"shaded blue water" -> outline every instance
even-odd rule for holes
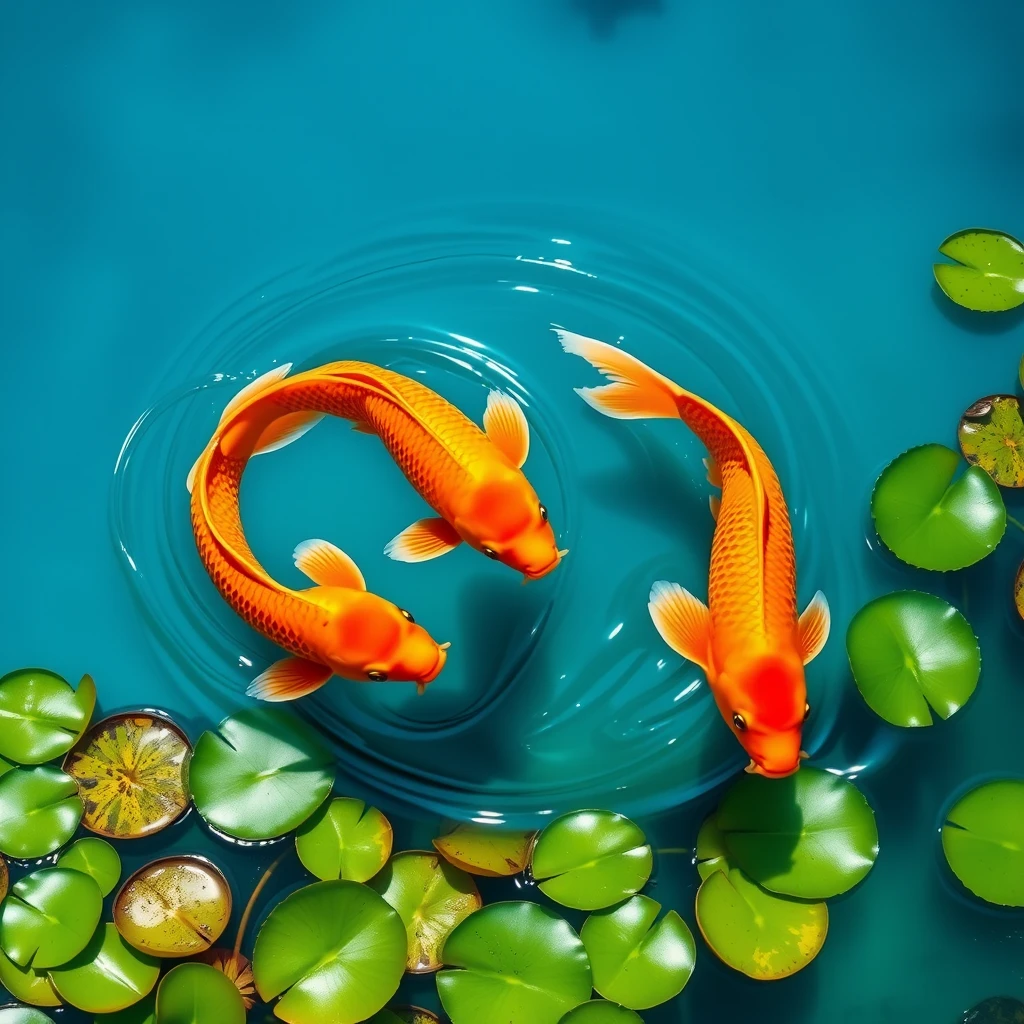
[[[395,815],[424,809],[397,829],[400,845],[423,845],[440,815],[489,811],[518,823],[591,802],[642,815],[660,847],[690,844],[721,783],[742,763],[696,674],[662,646],[643,607],[650,581],[664,576],[702,592],[711,532],[699,446],[680,424],[612,424],[589,412],[570,389],[595,380],[589,368],[559,351],[550,324],[615,340],[741,418],[775,460],[795,519],[802,602],[820,586],[832,602],[835,634],[811,676],[814,763],[854,774],[878,813],[883,853],[864,886],[832,905],[831,934],[817,962],[793,980],[760,987],[722,968],[699,942],[697,973],[682,998],[647,1021],[948,1021],[987,994],[1024,995],[1024,919],[963,899],[942,864],[936,832],[944,808],[969,781],[1024,770],[1019,753],[1021,632],[1009,602],[1010,583],[1024,546],[1016,535],[980,567],[946,578],[907,571],[865,544],[869,488],[885,462],[912,443],[953,440],[958,413],[979,396],[1012,389],[1024,334],[1019,316],[980,320],[949,307],[930,280],[934,248],[949,231],[978,223],[1024,233],[1020,6],[845,5],[529,0],[392,3],[257,5],[178,3],[4,10],[0,33],[5,160],[0,161],[0,331],[7,364],[0,395],[5,489],[0,668],[40,663],[72,677],[91,671],[105,709],[160,704],[197,732],[241,703],[245,683],[273,652],[227,613],[200,569],[188,535],[184,475],[230,394],[275,360],[372,359],[421,378],[478,418],[489,384],[516,389],[526,402],[535,440],[527,468],[571,554],[555,575],[529,587],[466,550],[421,567],[384,560],[381,546],[423,510],[377,442],[327,422],[286,452],[253,463],[242,509],[256,551],[282,580],[298,582],[288,556],[297,540],[327,535],[355,556],[373,588],[403,603],[453,648],[448,668],[423,699],[403,689],[332,685],[304,709],[331,729],[348,791],[366,793]],[[872,594],[905,586],[927,588],[959,603],[981,638],[985,670],[976,698],[954,720],[915,736],[882,727],[861,705],[846,672],[841,640],[849,617]],[[173,830],[172,845],[214,854],[231,876],[239,905],[265,857],[227,853],[191,821]],[[655,893],[691,921],[696,876],[683,856],[660,860]],[[125,855],[134,867],[160,844]]]

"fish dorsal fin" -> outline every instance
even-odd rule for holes
[[[657,630],[668,645],[680,655],[706,671],[710,661],[710,615],[706,605],[679,585],[665,581],[658,581],[652,585],[648,607]]]
[[[267,389],[285,378],[290,371],[293,364],[289,362],[273,368],[252,381],[240,390],[227,404],[218,423],[223,424],[246,402],[254,396]]]
[[[254,679],[246,691],[247,695],[269,702],[280,702],[293,700],[310,694],[326,683],[333,673],[329,668],[303,658],[289,657],[276,662]]]
[[[441,517],[428,517],[415,522],[390,541],[385,548],[385,554],[394,560],[406,562],[419,562],[435,558],[445,554],[459,545],[462,539],[453,527]]]
[[[352,558],[332,543],[321,539],[310,539],[299,544],[295,549],[293,555],[295,565],[314,582],[321,586],[341,587],[358,590],[366,590],[366,585],[362,573]]]
[[[253,451],[254,456],[278,450],[287,446],[313,428],[324,418],[325,414],[313,411],[301,411],[284,415],[270,423],[260,436]]]
[[[830,610],[824,594],[818,590],[798,620],[798,647],[805,665],[818,655],[826,644],[830,630]]]
[[[521,468],[527,459],[530,443],[530,436],[528,422],[521,406],[511,395],[497,390],[491,390],[488,395],[487,403],[483,418],[484,430],[490,440],[517,468]]]

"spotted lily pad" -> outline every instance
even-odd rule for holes
[[[34,872],[18,881],[0,909],[0,947],[18,965],[46,969],[64,964],[84,949],[90,940],[100,919],[102,908],[102,895],[95,881],[87,875],[66,868],[50,868]]]
[[[252,966],[257,988],[265,1002],[281,997],[274,1007],[274,1014],[289,1024],[356,1024],[379,1012],[395,993],[404,972],[407,950],[406,930],[399,915],[373,890],[358,883],[336,880],[315,883],[293,893],[273,909],[257,935]]]
[[[580,1005],[565,1015],[558,1024],[643,1024],[642,1019],[632,1010],[605,1000],[594,1000]]]
[[[685,923],[674,910],[657,920],[662,906],[648,896],[636,895],[620,905],[591,914],[582,927],[581,937],[591,962],[594,989],[607,999],[635,1010],[656,1006],[674,997],[683,989],[693,972],[696,952],[693,937]]]
[[[185,813],[189,805],[188,764],[191,749],[184,733],[171,720],[141,712],[113,716],[94,725],[65,759],[64,769],[77,780],[85,805],[84,825],[96,834],[117,839],[134,839],[153,834],[171,825]]]
[[[541,890],[559,904],[581,910],[594,910],[608,907],[643,888],[650,876],[653,862],[652,851],[639,827],[624,816],[603,810],[583,810],[564,815],[551,822],[539,836],[533,853],[532,870]]]
[[[122,936],[135,948],[157,957],[178,957],[191,956],[208,950],[224,932],[230,918],[232,902],[230,886],[221,871],[205,858],[192,855],[161,858],[139,869],[123,885],[114,902],[113,912],[116,925]]]
[[[978,561],[995,549],[1005,531],[1006,511],[999,488],[988,474],[978,466],[971,466],[954,481],[961,459],[957,453],[940,444],[926,444],[905,452],[888,465],[876,483],[870,504],[878,537],[900,559],[919,568],[944,571],[964,568]]]
[[[852,673],[862,696],[875,713],[891,724],[906,727],[930,726],[933,720],[930,708],[945,720],[966,703],[976,688],[982,666],[979,644],[968,622],[955,608],[936,596],[914,591],[891,593],[869,603],[856,614],[849,626],[846,642]]]
[[[315,731],[290,712],[280,708],[251,708],[221,722],[216,732],[208,731],[199,738],[191,764],[191,784],[196,807],[204,819],[218,830],[238,839],[253,841],[273,839],[292,831],[308,819],[330,793],[334,780],[334,759]]]
[[[442,1004],[453,1024],[557,1024],[569,1010],[590,998],[592,987],[591,967],[581,939],[568,923],[550,911],[530,902],[495,903],[469,916],[450,935],[442,951],[446,968],[437,975],[437,986]]]
[[[1009,310],[1024,303],[1024,246],[1010,235],[988,229],[967,229],[949,236],[939,247],[939,252],[957,262],[934,264],[933,269],[936,281],[945,294],[956,303],[974,311],[993,312]]]
[[[167,973],[161,981],[156,995],[156,1016],[160,1024],[245,1024],[246,1012],[241,996],[233,983],[213,967],[200,963],[185,963],[177,966]]]
[[[523,872],[527,867],[537,833],[533,831],[515,831],[473,824],[460,824],[449,833],[433,840],[434,847],[453,865],[471,874],[493,877],[511,876]]]
[[[416,1007],[395,1007],[382,1010],[368,1021],[367,1024],[440,1024],[440,1019],[434,1014],[429,1011]]]
[[[232,950],[214,948],[196,958],[201,962],[208,964],[223,973],[235,986],[242,997],[244,1007],[248,1012],[255,1004],[255,984],[250,961],[240,953],[236,954]]]
[[[0,776],[0,852],[18,859],[42,858],[60,848],[74,833],[83,815],[83,807],[75,780],[53,766],[41,765],[36,767],[10,770]]]
[[[8,1005],[0,1008],[0,1024],[53,1024],[52,1018],[40,1011],[33,1008]]]
[[[88,1013],[112,1013],[133,1005],[143,999],[155,986],[160,969],[158,960],[134,949],[126,943],[112,923],[100,925],[85,949],[70,962],[50,972],[50,977],[57,992],[63,1001]]]
[[[968,462],[981,467],[1000,486],[1017,488],[1024,487],[1024,428],[1018,399],[1011,395],[993,395],[976,402],[965,411],[961,419],[958,432],[961,449]]]
[[[55,1007],[60,1005],[60,1000],[53,987],[47,971],[19,965],[6,956],[0,948],[0,984],[13,996],[21,1002],[35,1006]]]
[[[61,854],[57,862],[58,866],[83,872],[93,878],[104,896],[112,892],[120,877],[121,871],[120,857],[110,844],[100,839],[88,837],[76,841]]]
[[[361,800],[350,798],[337,798],[323,804],[310,819],[300,827],[296,835],[296,849],[300,860],[307,870],[322,880],[343,879],[364,883],[378,873],[387,861],[392,849],[393,835],[391,823],[377,808],[369,807]]]
[[[92,678],[87,675],[83,677],[76,692],[65,679],[51,672],[40,669],[22,669],[0,677],[0,757],[21,764],[40,764],[62,756],[76,743],[88,725],[95,707],[96,691]]]
[[[1005,779],[984,784],[967,793],[949,811],[942,829],[942,847],[950,867],[966,888],[985,901],[1003,906],[1024,907],[1024,779]]]
[[[848,780],[819,769],[805,767],[796,773],[782,779],[769,779],[756,775],[743,775],[724,796],[717,813],[717,823],[729,861],[770,892],[818,901],[845,892],[862,880],[874,864],[878,851],[878,834],[873,813],[862,794]]]
[[[406,928],[408,939],[406,970],[412,973],[425,973],[437,970],[441,965],[441,950],[447,937],[459,923],[483,905],[480,894],[471,876],[450,864],[435,852],[408,851],[395,855],[370,884],[400,915]]]

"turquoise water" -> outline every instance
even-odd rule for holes
[[[679,423],[621,424],[598,419],[570,391],[594,375],[556,346],[552,323],[623,345],[742,419],[776,462],[794,517],[801,603],[820,587],[832,603],[834,637],[811,670],[813,763],[855,776],[877,812],[882,854],[864,886],[833,903],[827,946],[810,967],[790,981],[758,986],[721,967],[698,938],[698,969],[684,995],[646,1021],[951,1022],[985,995],[1024,995],[1024,917],[979,906],[948,876],[936,838],[943,811],[970,782],[1023,771],[1018,738],[1024,699],[1016,679],[1024,634],[1008,599],[1024,539],[1012,532],[993,559],[945,578],[902,568],[872,543],[866,500],[876,474],[899,450],[924,441],[954,442],[958,414],[979,396],[1012,389],[1024,331],[1021,317],[977,318],[950,307],[931,282],[930,261],[946,233],[976,223],[1024,233],[1019,5],[840,5],[540,0],[392,3],[311,4],[287,13],[268,4],[63,5],[44,18],[24,4],[6,9],[0,39],[6,160],[0,162],[0,333],[7,362],[0,405],[6,488],[0,668],[34,664],[97,678],[103,710],[158,705],[180,718],[192,735],[244,702],[243,687],[273,653],[224,608],[200,568],[188,532],[184,475],[232,392],[273,362],[365,357],[420,377],[478,418],[489,384],[516,389],[526,402],[535,440],[527,468],[571,554],[555,575],[528,587],[467,550],[419,567],[387,562],[380,548],[424,508],[375,441],[326,422],[288,451],[253,462],[242,511],[256,552],[283,581],[299,582],[288,554],[306,536],[329,536],[356,557],[372,588],[401,602],[453,649],[447,669],[427,694],[333,683],[301,710],[328,728],[341,762],[340,789],[369,796],[397,818],[400,846],[424,845],[440,817],[490,813],[516,825],[589,803],[640,815],[659,848],[687,846],[741,759],[698,676],[661,645],[644,608],[649,582],[663,576],[702,592],[712,527],[698,445]],[[917,735],[887,728],[864,708],[847,672],[841,639],[851,615],[870,595],[910,585],[942,594],[962,608],[981,639],[985,667],[977,696],[956,718]],[[229,851],[192,820],[124,854],[132,868],[169,846],[210,853],[230,873],[238,904],[272,853]],[[655,895],[692,923],[696,875],[685,855],[659,858]],[[412,986],[428,1002],[430,980]]]

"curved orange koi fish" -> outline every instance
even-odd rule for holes
[[[709,482],[721,488],[721,498],[711,497],[711,510],[717,521],[712,547],[707,606],[679,585],[660,580],[652,586],[648,610],[665,643],[704,671],[721,715],[751,758],[747,771],[778,778],[795,772],[800,764],[802,726],[808,714],[804,666],[823,649],[831,626],[827,602],[819,590],[801,616],[797,616],[795,560],[790,519],[776,472],[758,444],[741,425],[709,403],[682,388],[633,357],[609,344],[555,329],[564,350],[585,359],[614,382],[603,387],[575,389],[593,408],[612,418],[681,418],[708,448],[710,459],[706,461]]]

